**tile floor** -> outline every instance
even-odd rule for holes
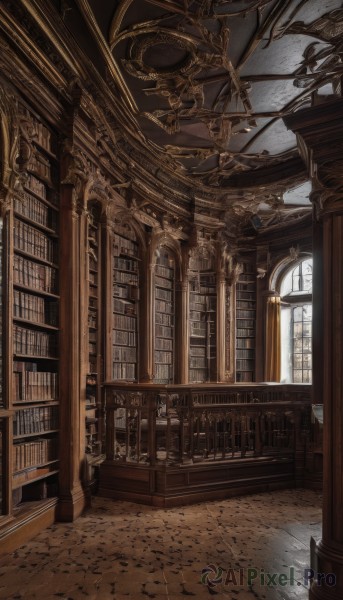
[[[167,510],[95,497],[92,507],[73,524],[56,524],[38,535],[34,540],[0,560],[0,600],[142,600],[150,598],[158,600],[174,600],[188,597],[201,600],[210,598],[236,600],[308,600],[308,591],[303,580],[303,571],[309,564],[310,536],[321,537],[321,496],[316,492],[305,490],[286,490],[194,505]],[[248,568],[253,569],[250,585],[246,578]],[[264,580],[280,584],[266,586],[261,579],[264,572]],[[288,579],[293,576],[290,567],[294,568],[294,581],[291,586]]]

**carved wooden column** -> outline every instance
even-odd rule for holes
[[[104,367],[104,381],[113,381],[113,361],[112,342],[113,312],[111,308],[113,304],[112,288],[113,284],[113,263],[112,240],[112,233],[111,224],[107,221],[102,223],[102,238],[105,261],[104,260],[103,279],[104,277],[103,293],[104,303],[102,304],[104,329],[104,352],[105,356]]]
[[[176,338],[177,342],[176,359],[176,376],[175,383],[185,384],[189,383],[189,356],[190,334],[189,309],[189,247],[185,246],[182,251],[182,266],[181,271],[182,275],[182,279],[178,282],[176,290],[176,304],[175,308],[176,320]]]
[[[145,292],[143,295],[143,310],[145,314],[145,318],[141,328],[141,332],[145,341],[141,359],[142,382],[149,383],[153,383],[154,373],[154,281],[155,265],[154,258],[151,254],[151,249],[149,245],[150,252],[148,252],[145,262],[145,268],[146,278],[144,283],[145,287]]]
[[[323,522],[322,539],[316,548],[313,570],[323,575],[314,578],[309,596],[313,600],[337,600],[343,598],[343,404],[343,206],[343,101],[339,99],[298,112],[284,121],[297,134],[300,149],[308,167],[314,188],[311,199],[314,203],[314,215],[322,224],[322,234],[315,239],[316,255],[322,256],[322,265],[314,269],[314,277],[322,276],[322,282],[315,281],[315,288],[321,284],[323,288],[323,309],[321,314],[320,306],[315,308],[315,317],[323,316],[323,359],[322,364],[323,376],[324,432],[323,456],[324,464]],[[314,365],[319,365],[318,345],[314,344]]]
[[[80,476],[81,455],[80,450],[81,439],[80,424],[80,368],[81,364],[80,347],[80,234],[79,216],[74,185],[64,184],[61,193],[61,210],[60,217],[62,226],[60,234],[61,254],[61,271],[60,280],[61,284],[60,341],[60,417],[61,421],[60,450],[61,461],[59,519],[66,521],[71,521],[81,513],[85,505],[85,499]]]

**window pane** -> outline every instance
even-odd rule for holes
[[[303,342],[302,338],[298,338],[294,340],[294,343],[293,348],[295,353],[301,353],[303,350]]]
[[[300,276],[294,275],[293,273],[293,283],[292,290],[295,291],[299,291],[300,289]]]
[[[309,336],[309,338],[304,338],[303,341],[303,351],[306,352],[311,352],[312,350],[312,340]]]
[[[301,307],[297,307],[293,309],[293,320],[296,322],[301,322],[303,319],[303,308]]]
[[[294,383],[302,383],[302,370],[294,370],[293,373],[293,379]]]
[[[294,323],[294,338],[300,338],[302,337],[303,325],[302,323]]]
[[[301,369],[302,367],[302,354],[294,354],[293,360],[294,362],[294,369]]]
[[[303,325],[303,333],[304,337],[311,337],[311,328],[312,330],[311,323],[309,322],[305,322]]]
[[[303,317],[304,321],[312,321],[312,305],[308,305],[308,304],[303,306]]]

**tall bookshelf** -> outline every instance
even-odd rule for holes
[[[100,383],[102,379],[101,336],[101,242],[100,208],[95,202],[90,202],[88,206],[87,239],[88,300],[88,370],[86,378],[85,432],[85,451],[88,459],[87,463],[90,468],[87,479],[92,481],[94,473],[91,466],[100,460],[104,446],[104,432],[103,413],[101,403],[101,394]]]
[[[59,436],[58,345],[59,315],[59,208],[58,179],[59,167],[55,149],[55,140],[49,129],[37,118],[22,106],[21,118],[24,125],[20,140],[20,162],[22,187],[13,194],[13,312],[13,371],[12,401],[13,416],[12,485],[13,505],[20,505],[27,500],[39,500],[57,495],[59,456],[58,440]],[[22,134],[25,130],[30,132],[30,140]]]
[[[255,379],[255,337],[256,315],[256,274],[254,270],[253,264],[246,262],[243,265],[243,269],[236,286],[236,382],[253,382]]]
[[[112,348],[112,374],[113,380],[138,381],[138,367],[139,363],[138,348],[139,313],[139,245],[134,231],[128,224],[116,223],[112,239],[113,279],[112,309],[113,315]]]
[[[212,258],[198,257],[200,258],[192,258],[190,262],[190,312],[189,316],[190,324],[190,336],[189,345],[190,349],[189,380],[192,383],[199,383],[211,381],[215,375],[216,345],[216,304],[217,300],[216,283],[216,275],[213,269]]]
[[[173,383],[174,379],[175,325],[175,261],[173,257],[167,249],[163,247],[159,249],[156,260],[154,281],[155,285],[155,345],[154,352],[155,372],[154,383],[165,384]]]

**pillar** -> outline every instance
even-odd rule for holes
[[[336,98],[319,105],[299,111],[285,120],[287,126],[297,134],[299,147],[312,180],[313,190],[311,197],[314,205],[314,218],[318,223],[314,240],[315,258],[319,256],[319,262],[314,268],[314,289],[318,291],[322,285],[322,293],[314,295],[314,314],[316,319],[323,317],[322,328],[315,322],[314,366],[322,365],[322,375],[314,375],[315,381],[319,381],[324,409],[323,479],[323,517],[322,538],[315,548],[312,567],[321,577],[314,577],[310,592],[310,600],[337,600],[343,598],[343,266],[343,100]],[[319,400],[316,390],[315,401]]]

